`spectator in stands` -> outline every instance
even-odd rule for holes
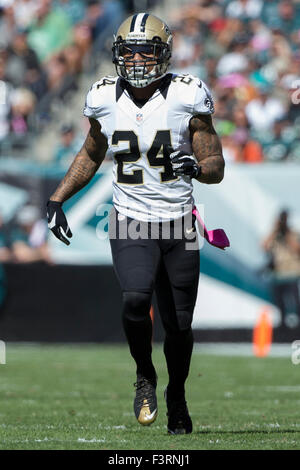
[[[294,135],[288,132],[288,120],[284,117],[276,120],[273,125],[269,132],[265,134],[264,139],[261,139],[262,141],[265,156],[266,160],[273,161],[278,161],[286,159],[289,153],[293,139]]]
[[[248,68],[249,62],[246,51],[249,43],[250,37],[247,33],[238,33],[232,40],[229,46],[227,53],[221,57],[217,65],[217,74],[220,76],[235,73],[245,72]]]
[[[27,33],[24,29],[17,29],[11,44],[7,48],[5,51],[5,77],[12,86],[17,87],[26,87],[33,92],[38,100],[47,93],[48,88],[46,71],[40,62],[34,50],[28,46]]]
[[[247,139],[246,141],[246,139],[241,143],[243,144],[243,148],[242,152],[241,161],[247,163],[260,163],[264,160],[264,156],[262,147],[260,143],[255,140]]]
[[[118,24],[124,12],[123,10],[122,3],[118,0],[105,0],[101,1],[97,0],[89,0],[88,3],[85,20],[91,29],[92,37],[94,41],[102,34],[109,24]]]
[[[258,163],[262,162],[264,158],[261,144],[257,141],[252,139],[250,135],[250,127],[245,111],[244,107],[240,102],[233,108],[232,115],[232,121],[235,127],[232,133],[232,138],[235,145],[238,150],[239,150],[234,161],[240,162],[251,163]]]
[[[66,16],[70,19],[72,25],[74,25],[83,19],[85,15],[86,11],[86,4],[87,3],[82,0],[55,0],[53,3],[54,8],[57,8],[58,10],[62,10]]]
[[[286,114],[286,110],[283,104],[276,97],[272,96],[272,91],[271,87],[265,86],[261,86],[258,90],[259,94],[257,98],[250,101],[246,106],[245,111],[250,124],[253,129],[261,131],[270,130],[272,127],[275,121],[281,118]]]
[[[287,210],[282,210],[280,213],[270,234],[263,242],[262,246],[269,258],[267,267],[273,273],[274,283],[274,293],[276,301],[282,313],[283,320],[287,326],[292,326],[289,323],[289,316],[292,315],[295,326],[299,324],[300,320],[300,299],[298,285],[300,278],[300,235],[291,229],[288,218],[289,214]]]
[[[199,66],[199,60],[202,53],[203,34],[201,32],[201,25],[197,19],[193,18],[187,18],[182,23],[179,30],[179,34],[176,33],[176,28],[173,32],[174,48],[174,52],[172,56],[172,71],[180,73],[193,73],[197,75]]]
[[[291,61],[292,55],[292,51],[288,40],[284,36],[281,32],[273,32],[272,37],[272,42],[271,46],[268,50],[266,58],[268,62],[264,65],[263,70],[264,75],[269,77],[273,82],[283,73],[289,68]]]
[[[73,37],[72,35],[73,43],[79,48],[80,52],[83,57],[87,54],[89,53],[92,43],[92,32],[90,26],[85,22],[81,22],[76,24],[73,30]]]
[[[233,108],[232,113],[232,120],[235,126],[235,131],[237,134],[239,130],[240,134],[244,133],[245,137],[246,141],[249,135],[249,129],[250,127],[248,119],[245,112],[244,106],[243,106],[239,103]]]
[[[60,50],[64,47],[71,43],[72,35],[71,22],[67,15],[60,9],[52,8],[52,0],[39,0],[38,8],[36,12],[35,22],[31,26],[28,35],[28,43],[35,51],[42,62],[50,58],[52,54]]]
[[[29,90],[25,88],[19,88],[14,90],[11,94],[11,117],[10,122],[11,132],[11,136],[19,140],[19,142],[22,146],[24,144],[23,140],[24,136],[29,134],[30,128],[30,124],[29,119],[33,112],[35,105],[35,97],[33,93]]]
[[[264,240],[262,245],[265,252],[271,256],[272,260],[271,266],[272,271],[280,276],[300,276],[300,235],[290,227],[288,210],[283,209],[276,220],[273,228],[268,237]]]
[[[6,48],[12,42],[14,35],[16,27],[16,23],[14,13],[14,9],[12,5],[12,1],[11,4],[3,5],[1,13],[0,22],[0,48]]]
[[[69,64],[63,51],[57,55],[53,56],[49,61],[47,65],[48,84],[49,90],[52,96],[52,100],[55,97],[63,100],[67,94],[69,94],[77,90],[77,82],[76,78],[73,73],[69,68]]]
[[[171,18],[172,23],[179,23],[187,18],[194,18],[201,22],[205,24],[209,24],[213,22],[217,18],[222,17],[222,7],[220,6],[218,1],[212,0],[200,0],[188,3],[179,9],[170,12]]]
[[[14,0],[13,5],[15,21],[17,28],[24,30],[30,27],[34,21],[39,7],[39,0]]]
[[[97,0],[91,0],[88,4],[85,20],[86,22],[89,26],[90,27],[93,39],[96,38],[101,31],[101,19],[103,15],[103,7],[99,1]]]
[[[64,50],[63,48],[62,54],[66,61],[69,74],[74,75],[72,76],[76,77],[82,72],[83,64],[83,56],[81,53],[79,46],[73,43],[69,46],[67,46]]]
[[[219,59],[225,54],[230,52],[230,48],[232,44],[235,37],[245,32],[245,26],[241,20],[233,18],[219,18],[214,21],[209,25],[209,29],[210,33],[206,38],[206,48],[209,47],[209,54],[215,56]],[[213,53],[215,48],[217,48],[217,54]]]
[[[34,206],[26,206],[21,209],[17,217],[17,228],[13,231],[11,243],[12,255],[15,262],[22,263],[27,263],[39,261],[44,261],[49,264],[53,264],[48,248],[47,241],[47,224],[45,220],[40,218],[39,210]]]
[[[263,4],[262,0],[236,0],[229,2],[225,12],[227,16],[241,19],[242,21],[246,22],[252,19],[258,18],[261,12]]]
[[[263,3],[261,13],[261,18],[264,24],[270,29],[275,25],[278,24],[279,18],[278,3],[280,2],[277,0],[264,0]]]
[[[34,50],[28,46],[26,31],[18,29],[16,32],[11,44],[7,47],[6,75],[7,79],[16,87],[24,85],[28,82],[28,76],[31,72],[40,71],[40,63]]]
[[[7,228],[4,223],[1,214],[0,215],[0,263],[7,262],[11,261],[12,257],[11,251],[9,245],[9,236],[7,232]]]
[[[237,141],[233,138],[232,134],[226,135],[226,134],[221,137],[221,138],[223,153],[224,159],[227,165],[228,164],[236,162],[241,161],[242,161],[242,148]]]
[[[279,3],[278,8],[278,16],[272,25],[270,25],[273,29],[277,29],[284,33],[284,34],[289,35],[300,29],[299,5],[295,6],[295,2],[288,0],[284,0]]]
[[[53,161],[55,163],[64,165],[68,166],[71,162],[76,154],[79,150],[82,144],[82,141],[76,135],[74,127],[72,124],[64,124],[61,129],[61,141],[55,151]]]

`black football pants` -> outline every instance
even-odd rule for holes
[[[155,289],[159,311],[166,334],[164,348],[169,375],[168,396],[180,397],[184,392],[184,384],[188,375],[193,345],[193,336],[191,326],[196,299],[199,277],[199,251],[196,230],[191,231],[195,222],[191,216],[186,223],[183,218],[171,224],[161,223],[154,224],[140,223],[129,218],[125,218],[113,210],[110,216],[110,239],[114,268],[120,284],[123,296],[123,309],[122,320],[131,353],[137,365],[137,374],[142,375],[150,379],[155,378],[155,370],[151,359],[152,347],[152,322],[149,314],[153,292]],[[130,232],[130,224],[134,224],[134,237],[128,236]],[[140,231],[143,237],[147,234],[146,239],[136,238],[136,233]]]

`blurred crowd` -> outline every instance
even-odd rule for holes
[[[225,161],[229,162],[296,161],[300,160],[300,0],[194,0],[171,12],[166,20],[172,29],[174,37],[173,59],[171,70],[180,73],[192,73],[205,81],[213,92],[216,108],[214,119],[216,129],[222,139]],[[0,0],[0,154],[9,154],[10,149],[28,147],[37,131],[44,130],[51,119],[51,112],[56,102],[63,106],[77,89],[80,76],[87,71],[105,41],[103,33],[108,25],[120,23],[125,16],[140,8],[138,1],[125,0]],[[78,147],[78,137],[72,123],[65,123],[61,130],[60,140],[53,156],[53,162],[69,162],[72,154]],[[153,0],[143,1],[143,7],[152,8],[157,2]]]
[[[0,152],[14,148],[23,148],[28,146],[33,132],[44,128],[51,118],[51,111],[56,101],[63,105],[78,88],[78,80],[83,70],[87,70],[90,62],[93,58],[93,48],[108,25],[123,17],[123,2],[118,0],[0,0]]]
[[[170,24],[174,34],[174,49],[172,69],[180,73],[191,73],[203,79],[212,90],[216,106],[214,117],[216,129],[222,139],[225,161],[229,162],[300,161],[300,0],[198,0],[187,4],[172,14]]]

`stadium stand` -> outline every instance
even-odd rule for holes
[[[70,103],[73,95],[79,89],[82,76],[94,72],[98,66],[101,59],[101,52],[105,50],[105,41],[112,33],[123,17],[125,10],[122,2],[117,0],[100,1],[66,0],[43,0],[33,1],[29,0],[7,1],[1,0],[0,5],[0,79],[1,83],[0,146],[1,154],[9,154],[24,155],[24,149],[29,149],[25,153],[32,158],[34,145],[42,132],[49,129],[65,105]]]
[[[215,123],[223,143],[225,157],[228,163],[237,162],[257,163],[263,161],[299,160],[300,151],[300,118],[297,111],[300,58],[299,51],[300,5],[298,1],[225,0],[201,1],[193,2],[172,2],[173,11],[168,10],[168,20],[174,32],[174,52],[172,70],[182,73],[189,72],[201,77],[213,91],[216,101]],[[0,148],[2,154],[30,147],[27,158],[50,159],[52,155],[42,156],[36,139],[45,128],[50,135],[54,116],[62,115],[66,102],[73,117],[72,98],[84,95],[88,76],[88,83],[107,70],[114,71],[107,63],[110,59],[109,40],[124,14],[136,8],[135,2],[125,1],[42,0],[34,2],[29,0],[7,1],[2,0],[0,24],[0,78],[5,99],[0,115]],[[77,127],[82,127],[79,108],[75,106],[77,113]],[[156,2],[151,1],[137,7],[152,7]],[[161,11],[167,12],[162,5]]]
[[[222,137],[225,157],[228,163],[235,162],[249,162],[298,160],[300,153],[300,125],[299,106],[297,116],[297,105],[299,101],[300,57],[299,53],[300,35],[300,1],[225,0],[223,1],[208,1],[188,2],[172,14],[171,22],[175,28],[175,42],[174,68],[179,71],[192,73],[204,79],[212,90],[216,99],[215,123],[218,131]]]

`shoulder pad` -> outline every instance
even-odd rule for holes
[[[211,92],[205,83],[199,79],[199,84],[196,92],[194,105],[193,114],[213,114],[214,112],[214,104]]]
[[[83,112],[85,116],[95,118],[100,117],[102,108],[110,102],[111,102],[113,95],[115,92],[115,85],[117,82],[118,77],[110,76],[106,76],[101,79],[93,84],[87,94],[86,99],[84,110]]]
[[[189,113],[193,114],[210,114],[214,112],[214,108],[213,101],[211,94],[206,84],[200,79],[190,74],[173,74],[171,82],[176,84],[176,87],[178,87],[178,96],[183,106]]]

